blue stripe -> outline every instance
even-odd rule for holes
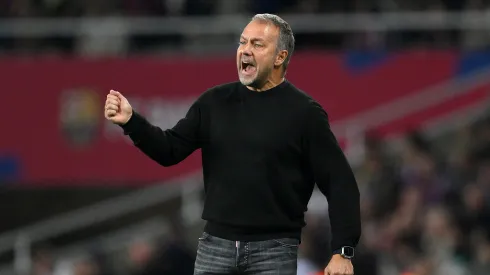
[[[345,54],[344,62],[349,71],[354,74],[361,73],[374,67],[382,64],[388,60],[390,56],[387,52],[381,51],[366,52],[364,51],[352,51]]]
[[[478,52],[463,53],[460,58],[459,62],[456,66],[456,70],[455,75],[457,77],[464,77],[477,72],[485,68],[490,68],[490,51],[480,51]]]

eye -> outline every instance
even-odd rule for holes
[[[239,44],[242,45],[246,44],[246,42],[244,41],[239,41]]]
[[[253,45],[257,48],[262,48],[263,46],[263,44],[257,43],[256,43]]]

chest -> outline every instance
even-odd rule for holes
[[[210,141],[213,147],[228,150],[262,153],[279,153],[283,154],[288,152],[297,153],[300,149],[302,133],[304,126],[301,120],[301,116],[294,107],[288,106],[280,102],[270,101],[254,101],[250,102],[235,102],[222,105],[211,113],[210,134]]]

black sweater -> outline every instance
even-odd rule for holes
[[[209,234],[231,240],[254,241],[285,237],[300,238],[302,228],[305,224],[304,215],[315,184],[328,200],[332,234],[332,251],[346,245],[355,247],[359,240],[361,232],[359,191],[352,171],[329,126],[327,114],[315,100],[285,80],[282,84],[263,92],[256,92],[249,90],[239,82],[230,83],[214,87],[202,94],[193,104],[186,115],[171,129],[163,130],[150,124],[146,119],[136,112],[123,127],[125,134],[129,135],[137,148],[163,166],[171,166],[179,163],[197,149],[201,149],[205,192],[205,203],[202,218],[207,221],[205,229]]]

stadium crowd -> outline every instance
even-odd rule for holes
[[[43,37],[25,37],[13,35],[0,35],[0,53],[32,54],[41,53],[88,55],[100,54],[105,55],[122,55],[136,53],[158,53],[170,49],[182,51],[197,38],[176,34],[160,35],[152,34],[143,35],[124,32],[124,22],[113,18],[126,18],[138,16],[166,17],[171,16],[210,16],[226,14],[251,14],[267,12],[280,14],[341,13],[428,11],[482,11],[490,9],[490,1],[480,0],[353,0],[333,1],[311,0],[238,0],[234,1],[222,0],[110,0],[104,1],[90,0],[84,1],[62,0],[0,0],[0,19],[13,18],[22,18],[101,17],[112,18],[98,24],[98,28],[84,30],[82,35],[47,35]],[[489,48],[490,38],[486,30],[463,31],[455,29],[453,30],[426,30],[363,31],[340,33],[297,33],[297,49],[327,48],[332,49],[395,49],[421,47],[433,47],[438,48],[457,47],[470,50]],[[112,37],[100,38],[100,32],[112,33]]]
[[[335,1],[309,0],[273,0],[269,1],[251,0],[239,0],[231,2],[224,0],[154,0],[142,1],[132,0],[84,1],[60,0],[56,1],[42,0],[7,0],[2,2],[1,16],[12,17],[18,16],[25,17],[41,16],[46,17],[81,16],[102,16],[118,14],[125,16],[149,15],[154,16],[183,15],[208,15],[241,13],[245,12],[252,13],[266,12],[275,13],[322,13],[371,11],[375,12],[392,11],[450,10],[451,11],[482,7],[488,5],[488,1],[480,0],[415,0],[411,1],[401,0],[357,0]]]
[[[362,198],[363,232],[357,266],[359,274],[437,275],[480,275],[489,274],[490,268],[490,120],[487,118],[451,134],[446,140],[428,141],[422,134],[414,132],[405,137],[403,148],[399,154],[388,154],[383,146],[384,142],[373,135],[366,139],[367,154],[363,164],[356,171]],[[321,257],[317,261],[317,269],[325,260],[325,243],[318,242],[327,231],[314,226],[310,245],[322,246],[318,250],[304,251],[310,258]]]

